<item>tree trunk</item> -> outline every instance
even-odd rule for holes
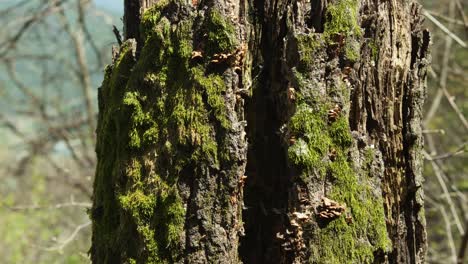
[[[418,5],[409,1],[322,0],[304,1],[281,1],[253,0],[248,2],[227,0],[205,1],[162,0],[158,1],[126,0],[125,5],[125,41],[106,70],[105,80],[99,91],[99,112],[97,152],[98,160],[94,189],[92,247],[90,252],[94,263],[424,263],[426,246],[421,169],[422,158],[421,115],[428,58],[429,33],[421,28],[421,17]]]

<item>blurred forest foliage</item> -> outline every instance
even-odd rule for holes
[[[466,249],[468,222],[468,121],[468,55],[467,40],[468,34],[467,3],[460,0],[422,0],[422,4],[425,10],[426,24],[432,34],[432,65],[428,77],[427,97],[424,111],[425,153],[425,164],[424,168],[426,204],[426,216],[429,245],[428,254],[428,263],[456,263],[457,256],[461,256]],[[465,252],[465,262],[468,258]]]
[[[94,144],[94,132],[97,110],[96,90],[102,80],[104,67],[110,62],[112,45],[116,45],[116,38],[112,31],[112,24],[121,29],[121,15],[97,7],[92,0],[8,0],[0,2],[0,21],[2,25],[0,32],[0,135],[3,143],[0,147],[0,212],[0,252],[2,263],[89,263],[87,252],[90,246],[90,224],[87,212],[90,202],[95,163]],[[426,26],[432,31],[432,67],[429,73],[424,128],[426,142],[424,175],[425,179],[427,229],[429,237],[428,263],[455,263],[461,247],[463,236],[467,231],[468,207],[468,54],[466,45],[468,34],[467,6],[460,0],[422,0],[426,18]]]
[[[87,0],[9,0],[0,2],[0,18],[2,27],[0,32],[0,134],[3,143],[0,147],[0,235],[0,263],[88,263],[87,252],[90,246],[90,222],[86,211],[90,204],[95,163],[94,142],[94,133],[97,111],[97,89],[102,81],[104,66],[110,62],[112,45],[116,45],[116,39],[112,31],[112,26],[121,27],[120,15],[98,7],[94,2]],[[98,4],[102,7],[110,3],[102,0]]]

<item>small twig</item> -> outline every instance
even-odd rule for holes
[[[440,134],[444,135],[445,134],[445,130],[441,129],[429,129],[427,130],[423,130],[422,133],[425,134]]]
[[[84,102],[86,107],[86,111],[88,122],[89,135],[94,142],[96,137],[94,136],[95,128],[95,122],[94,115],[95,111],[93,97],[93,88],[91,82],[91,78],[88,64],[84,48],[83,41],[82,30],[80,29],[73,31],[70,24],[66,18],[65,12],[62,8],[61,12],[58,12],[59,18],[62,24],[63,29],[68,33],[72,41],[74,48],[75,53],[76,61],[78,65],[79,69],[76,73],[82,89]]]
[[[466,130],[468,131],[468,122],[466,118],[464,116],[462,112],[456,104],[453,95],[452,97],[444,86],[443,88],[443,92],[449,103],[458,116],[459,118],[462,122]]]
[[[465,25],[463,21],[457,20],[446,16],[436,12],[430,10],[426,10],[428,13],[434,16],[442,19],[450,23],[451,23],[463,26]]]
[[[428,160],[432,161],[442,159],[450,158],[463,153],[466,152],[466,149],[465,149],[468,144],[468,141],[460,145],[455,151],[446,153],[439,155],[431,157]]]
[[[26,206],[15,206],[9,207],[11,206],[6,207],[10,210],[15,211],[37,210],[45,209],[49,210],[54,209],[58,209],[70,207],[79,207],[90,208],[92,203],[78,202],[71,201],[71,202],[57,204],[49,206],[32,205]]]
[[[72,242],[81,230],[89,226],[93,222],[89,221],[76,227],[72,234],[66,239],[61,242],[55,246],[45,248],[41,248],[44,250],[49,251],[60,251],[71,242]]]
[[[439,107],[443,97],[443,91],[442,91],[439,86],[439,89],[437,89],[437,92],[435,96],[433,97],[431,105],[428,111],[424,120],[424,124],[427,124],[431,121],[435,115]]]
[[[468,20],[466,16],[465,15],[463,6],[462,6],[460,1],[459,0],[455,0],[457,8],[460,13],[461,17],[462,17],[465,28],[465,30],[468,30]]]
[[[445,224],[447,239],[448,245],[450,249],[451,253],[451,257],[453,261],[453,263],[456,263],[457,256],[455,244],[452,233],[451,226],[451,222],[445,209],[442,205],[438,205],[439,209],[443,217]]]
[[[113,26],[113,32],[116,38],[119,45],[120,47],[122,44],[122,37],[120,33],[120,32],[114,24]]]
[[[443,95],[442,87],[446,87],[448,72],[448,66],[451,50],[453,39],[446,35],[445,40],[445,45],[442,59],[440,75],[439,80],[439,88],[437,89],[437,93],[434,98],[424,120],[424,124],[428,124],[432,119],[440,106]],[[452,1],[449,6],[449,14],[451,18],[453,15],[455,6]],[[434,72],[434,78],[438,78]]]
[[[9,39],[5,41],[0,43],[0,57],[2,57],[12,50],[26,32],[36,23],[46,18],[51,14],[58,11],[60,6],[64,4],[68,0],[64,0],[60,1],[53,1],[51,5],[46,5],[40,12],[35,13],[24,22],[22,26],[20,26],[18,31]]]
[[[93,37],[86,24],[85,19],[85,14],[88,10],[87,9],[87,5],[90,4],[90,0],[81,0],[79,1],[78,2],[78,23],[80,26],[85,35],[85,36],[89,43],[97,59],[98,64],[98,68],[101,69],[104,65],[104,60],[102,55]]]
[[[450,37],[458,43],[458,44],[464,48],[468,47],[467,46],[464,42],[463,40],[462,40],[457,36],[453,33],[446,27],[433,16],[428,12],[425,10],[424,9],[423,14],[444,32]]]
[[[13,134],[22,139],[26,139],[26,135],[22,132],[14,122],[10,120],[1,113],[0,114],[0,125],[4,126],[12,132]]]
[[[442,173],[438,165],[435,160],[430,160],[430,155],[425,151],[423,151],[423,154],[426,159],[432,161],[430,162],[432,166],[437,179],[443,191],[446,200],[454,219],[454,221],[460,234],[464,234],[464,229],[459,218],[453,201],[450,195],[446,184],[444,180],[443,181]]]

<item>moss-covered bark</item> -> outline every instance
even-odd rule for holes
[[[253,1],[260,21],[267,21],[259,26],[261,52],[254,59],[254,65],[262,66],[255,81],[252,102],[248,108],[249,137],[252,141],[248,161],[247,174],[249,178],[245,192],[246,205],[253,208],[245,211],[246,237],[240,242],[245,263],[315,263],[424,263],[425,238],[420,169],[421,156],[420,111],[423,102],[425,70],[427,64],[428,34],[420,28],[420,16],[415,3],[385,3],[350,0],[337,0],[312,4],[280,1],[271,10],[269,1]],[[262,228],[258,228],[257,222],[263,222]]]
[[[94,203],[92,212],[93,230],[92,260],[96,263],[147,263],[204,262],[225,259],[237,259],[237,238],[241,228],[241,205],[242,197],[239,181],[244,174],[246,159],[246,143],[244,135],[243,109],[237,106],[242,99],[236,97],[236,93],[243,84],[241,79],[242,61],[238,61],[236,65],[225,62],[214,63],[215,54],[229,54],[241,49],[241,35],[217,6],[196,13],[194,6],[178,1],[161,1],[143,14],[141,18],[139,44],[129,38],[123,45],[113,65],[109,66],[101,89],[97,152],[99,163],[96,173]],[[196,51],[202,52],[201,57],[193,58]],[[236,72],[233,67],[239,67],[240,71]]]
[[[163,0],[145,2],[137,1],[142,13],[125,14],[139,23],[139,28],[127,25],[127,39],[108,68],[100,92],[100,108],[97,149],[98,163],[94,188],[94,203],[90,214],[93,221],[93,243],[91,251],[93,263],[424,263],[425,239],[421,181],[421,152],[420,112],[424,94],[425,69],[427,62],[428,33],[420,29],[418,7],[413,3],[370,3],[356,0],[312,1],[203,1]]]

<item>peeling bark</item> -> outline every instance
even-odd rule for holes
[[[421,111],[425,93],[426,68],[429,62],[429,33],[421,28],[422,18],[418,4],[408,1],[323,0],[311,1],[197,1],[129,1],[125,2],[125,41],[107,70],[105,79],[99,91],[98,159],[91,216],[93,220],[93,244],[90,251],[93,263],[424,263],[426,246],[421,167],[422,160]]]

